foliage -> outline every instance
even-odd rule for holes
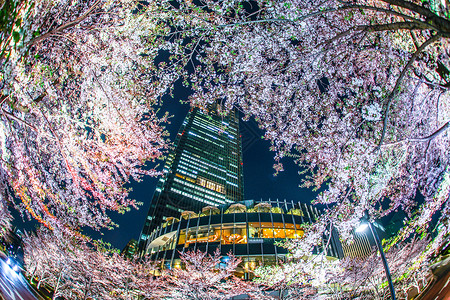
[[[389,291],[384,268],[379,256],[375,251],[370,257],[358,258],[347,257],[340,260],[328,259],[322,255],[301,257],[291,259],[286,262],[280,262],[276,267],[268,266],[260,267],[255,270],[256,282],[263,284],[271,289],[279,291],[279,297],[283,299],[306,299],[320,295],[326,295],[330,298],[345,299],[383,299],[389,295]],[[421,239],[417,238],[409,241],[400,243],[385,253],[398,299],[407,299],[410,292],[414,289],[417,295],[426,285],[429,271],[426,250],[429,246],[429,239]]]
[[[0,240],[1,240],[7,237],[8,234],[11,229],[11,223],[10,225],[11,219],[12,218],[10,214],[10,213],[4,203],[0,202]]]
[[[75,231],[81,226],[89,226],[95,229],[115,226],[105,212],[110,210],[122,213],[139,204],[128,198],[128,191],[122,186],[131,179],[138,181],[145,175],[158,175],[157,171],[150,166],[142,168],[147,161],[153,162],[162,156],[167,144],[163,125],[168,116],[157,114],[158,97],[168,88],[152,78],[152,69],[158,46],[149,50],[149,36],[158,33],[161,29],[157,22],[152,21],[151,6],[145,14],[136,10],[139,3],[131,1],[49,1],[8,0],[3,4],[5,9],[10,9],[9,19],[2,13],[0,39],[0,62],[2,66],[0,76],[0,184],[2,205],[10,200],[11,188],[20,201],[15,207],[50,228],[57,228],[67,231]]]
[[[26,268],[32,281],[37,280],[38,288],[43,284],[49,285],[54,289],[53,299],[60,297],[68,299],[85,299],[89,298],[110,299],[130,299],[134,295],[151,298],[158,297],[160,289],[164,288],[165,283],[153,278],[154,265],[146,261],[138,262],[128,260],[118,254],[116,250],[112,249],[103,243],[88,244],[83,240],[76,239],[68,235],[59,235],[47,230],[41,230],[35,235],[30,235],[25,238],[25,254],[24,258]]]

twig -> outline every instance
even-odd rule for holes
[[[9,97],[9,95],[2,95],[1,98],[0,107]]]

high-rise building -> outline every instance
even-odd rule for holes
[[[225,116],[219,115],[217,106],[211,106],[209,112],[198,108],[191,109],[184,121],[177,135],[175,142],[175,148],[168,156],[163,171],[163,176],[159,179],[139,241],[139,250],[142,251],[146,245],[149,234],[168,217],[178,217],[182,211],[197,211],[207,206],[219,206],[243,200],[243,181],[241,143],[239,129],[239,118],[236,110]]]

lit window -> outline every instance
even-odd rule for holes
[[[208,189],[215,190],[215,184],[213,182],[209,181],[208,181],[206,186]]]

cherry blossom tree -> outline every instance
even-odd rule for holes
[[[12,217],[9,210],[7,206],[7,202],[12,200],[12,198],[8,191],[7,186],[3,184],[7,179],[7,175],[2,168],[1,170],[0,168],[0,199],[4,199],[4,201],[0,201],[0,240],[4,239],[8,233],[11,229],[11,223]]]
[[[167,283],[164,278],[155,276],[159,269],[157,262],[151,261],[147,258],[143,258],[136,261],[131,261],[131,263],[123,263],[119,265],[120,270],[116,270],[122,281],[122,286],[114,288],[114,294],[121,295],[124,299],[128,299],[133,295],[146,299],[155,299],[164,298],[167,290]]]
[[[197,251],[189,251],[180,254],[181,263],[182,267],[164,271],[162,277],[168,284],[168,289],[165,299],[194,299],[198,300],[215,299],[228,299],[234,296],[255,292],[255,289],[249,284],[235,277],[234,273],[241,260],[230,254],[223,260],[218,249],[212,256],[197,249]]]
[[[277,290],[279,299],[315,299],[320,296],[335,299],[384,299],[389,296],[389,290],[386,281],[385,271],[378,255],[375,251],[370,257],[358,258],[348,257],[340,260],[327,258],[322,254],[297,257],[294,252],[286,262],[280,262],[275,266],[265,266],[259,267],[255,270],[256,282],[262,284],[271,290]],[[385,252],[398,299],[410,299],[413,290],[417,294],[426,286],[429,270],[425,248],[429,248],[429,239],[421,239],[417,238],[396,245]]]
[[[357,299],[384,299],[390,295],[389,289],[386,280],[386,274],[378,253],[375,251],[371,256],[356,258],[347,257],[333,264],[334,268],[330,269],[330,265],[326,266],[331,271],[325,272],[321,271],[322,266],[316,265],[319,268],[310,274],[320,274],[324,275],[322,284],[317,288],[324,293],[344,298],[360,297]],[[425,250],[430,247],[428,238],[420,238],[416,237],[406,242],[402,242],[386,250],[386,256],[395,290],[398,299],[409,299],[413,296],[418,294],[425,286],[428,279],[429,267],[428,257]]]
[[[48,1],[2,0],[2,9],[9,18],[2,18],[0,53],[1,74],[0,81],[0,156],[1,204],[5,205],[12,190],[15,196],[20,199],[16,208],[49,227],[73,231],[82,226],[89,226],[95,229],[114,226],[106,211],[110,210],[122,213],[137,205],[136,201],[128,198],[128,191],[123,185],[131,179],[138,181],[144,176],[159,174],[151,163],[162,156],[167,145],[163,123],[167,122],[167,115],[157,112],[159,100],[171,79],[153,80],[152,62],[157,54],[158,45],[147,39],[163,30],[152,17],[152,6],[140,12],[137,1]],[[149,161],[149,166],[142,168]]]
[[[396,295],[400,299],[410,299],[412,295],[408,294],[415,289],[415,296],[426,286],[429,271],[427,257],[424,252],[428,245],[429,241],[427,238],[421,239],[416,238],[407,243],[403,242],[388,250],[386,254],[386,258],[390,269]],[[330,279],[329,285],[336,287],[336,292],[345,297],[359,295],[364,298],[383,299],[389,295],[389,290],[386,284],[386,275],[383,266],[376,252],[370,256],[365,258],[346,258],[340,264],[343,271],[335,277]]]
[[[431,7],[414,0],[302,1],[205,1],[151,1],[140,7],[134,3],[92,1],[80,3],[59,2],[53,6],[45,1],[35,5],[21,1],[14,9],[14,18],[2,32],[2,64],[2,158],[3,186],[10,185],[21,199],[20,208],[51,228],[65,223],[67,229],[88,225],[95,228],[112,225],[104,210],[110,209],[122,212],[137,203],[128,199],[122,184],[131,178],[138,180],[143,174],[156,174],[139,168],[145,161],[157,159],[166,145],[161,124],[166,118],[157,116],[154,105],[180,75],[196,93],[190,98],[192,105],[203,105],[222,100],[225,110],[238,106],[245,118],[254,117],[265,131],[265,138],[271,141],[276,161],[275,170],[282,171],[282,158],[293,157],[306,174],[303,185],[307,187],[326,187],[315,201],[334,206],[313,231],[324,230],[330,220],[346,237],[367,208],[373,217],[381,217],[400,208],[409,212],[416,207],[415,196],[419,192],[426,198],[404,236],[418,228],[425,229],[432,215],[439,209],[448,213],[448,139],[449,31],[448,8],[445,3]]]
[[[11,228],[11,223],[10,225],[11,220],[11,216],[9,211],[3,202],[0,202],[0,240],[4,238],[7,235]]]
[[[297,263],[283,263],[273,266],[261,266],[255,269],[254,273],[256,277],[253,281],[264,286],[265,286],[267,290],[276,292],[278,299],[288,300],[289,299],[314,299],[317,295],[317,289],[310,284],[312,277],[305,269],[304,261]]]
[[[151,298],[158,298],[162,296],[160,292],[165,286],[165,282],[154,278],[152,274],[154,265],[147,262],[130,261],[119,255],[118,251],[102,242],[92,242],[88,244],[85,239],[76,239],[67,233],[58,236],[59,232],[51,232],[47,230],[39,230],[37,235],[28,235],[25,239],[25,266],[32,282],[36,278],[38,289],[43,283],[53,288],[53,299],[60,297],[71,299],[86,299],[90,298],[113,299],[130,299],[133,295]]]
[[[316,199],[317,203],[333,205],[313,231],[324,231],[329,221],[347,238],[366,208],[373,218],[378,218],[400,209],[419,212],[405,231],[404,239],[415,229],[425,230],[435,212],[441,210],[444,215],[449,213],[448,167],[450,110],[448,105],[450,81],[449,48],[450,26],[448,2],[434,2],[433,6],[417,0],[289,1],[220,1],[204,0],[162,2],[162,9],[167,10],[170,33],[162,36],[167,42],[165,48],[171,55],[168,61],[163,61],[158,69],[161,73],[185,77],[185,83],[196,92],[190,99],[192,105],[204,106],[215,101],[221,101],[226,109],[239,108],[244,115],[244,119],[254,117],[265,132],[264,138],[271,141],[276,161],[275,170],[282,171],[282,159],[294,158],[305,174],[302,186],[325,189]],[[418,209],[415,199],[419,192],[425,199]]]
[[[264,138],[271,141],[275,157],[275,170],[281,172],[283,159],[294,159],[304,173],[303,186],[323,189],[315,202],[330,205],[317,223],[309,227],[304,238],[291,246],[301,256],[319,244],[331,223],[346,239],[367,208],[372,218],[378,218],[403,208],[411,217],[393,244],[406,240],[414,231],[425,231],[432,217],[439,211],[443,225],[424,254],[429,256],[450,232],[447,217],[450,213],[449,125],[450,120],[449,97],[449,51],[450,23],[447,2],[429,4],[414,0],[241,1],[234,0],[168,1],[147,1],[145,6],[129,1],[89,1],[85,2],[43,1],[36,3],[11,0],[11,19],[1,27],[1,139],[0,186],[3,204],[8,201],[10,187],[20,199],[18,208],[51,228],[61,228],[72,232],[81,226],[90,226],[96,229],[113,225],[105,211],[112,210],[123,212],[137,203],[127,197],[123,184],[130,179],[138,180],[144,175],[156,175],[156,170],[147,171],[141,168],[145,161],[158,160],[166,146],[162,124],[167,118],[156,113],[160,97],[169,91],[174,81],[180,78],[196,93],[189,99],[193,106],[203,106],[218,101],[223,102],[222,114],[235,107],[241,110],[245,119],[254,117],[265,132]],[[210,278],[197,287],[182,270],[172,270],[165,275],[169,282],[172,277],[174,295],[179,295],[182,285],[196,296],[202,288],[210,289]],[[184,258],[184,262],[192,271],[212,269],[217,258],[191,253],[192,259]],[[77,291],[84,290],[84,296],[103,285],[100,279],[78,275],[85,279]],[[422,204],[415,203],[419,192],[425,198]],[[211,289],[213,297],[221,297],[222,291]],[[197,262],[202,260],[212,268],[201,267]],[[231,269],[214,274],[231,275]],[[183,280],[177,285],[174,274]]]
[[[69,283],[67,279],[71,271],[71,266],[74,258],[73,251],[68,251],[71,244],[64,240],[55,240],[55,236],[46,231],[42,231],[37,235],[27,235],[24,240],[24,263],[31,282],[33,282],[37,279],[36,285],[38,289],[43,285],[47,285],[52,287],[54,291],[54,300],[58,295],[63,295]]]
[[[429,242],[429,238],[413,238],[410,242],[397,245],[388,250],[388,255],[387,257],[389,266],[392,270],[392,274],[394,279],[394,286],[399,297],[407,299],[412,295],[408,294],[413,291],[415,295],[420,293],[425,287],[429,278],[430,271],[426,253],[427,248],[433,248],[428,246]],[[387,288],[385,292],[387,295]]]

